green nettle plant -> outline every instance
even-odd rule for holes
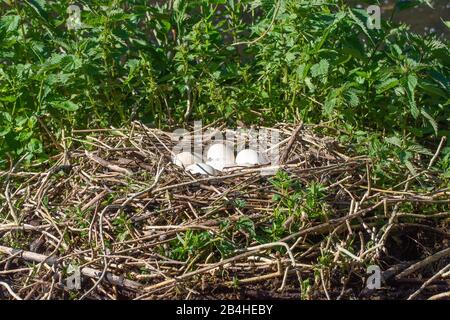
[[[69,1],[29,0],[24,1],[3,1],[0,5],[0,163],[3,167],[22,157],[26,162],[35,159],[44,160],[56,147],[63,134],[67,139],[72,128],[87,128],[125,124],[134,118],[159,127],[179,126],[193,119],[201,119],[205,123],[221,118],[232,124],[236,121],[271,124],[280,121],[327,122],[327,126],[338,128],[343,142],[357,142],[356,151],[367,153],[369,148],[380,163],[394,155],[413,171],[410,159],[418,154],[429,154],[443,136],[449,136],[449,46],[433,35],[422,36],[409,32],[407,27],[393,22],[394,13],[429,1],[398,1],[391,19],[382,19],[380,29],[367,28],[367,12],[336,0],[193,0],[156,1],[151,7],[147,1],[78,1],[81,25],[70,29],[66,23],[74,20]],[[448,156],[437,164],[448,174]],[[448,155],[448,148],[442,151]]]

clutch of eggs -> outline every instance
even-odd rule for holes
[[[204,164],[201,156],[187,152],[182,152],[173,156],[171,161],[176,165],[183,168],[187,171],[193,174],[210,175],[214,175],[218,171],[222,171],[227,168],[235,166],[243,166],[248,167],[258,165],[265,163],[262,156],[252,149],[245,149],[240,151],[235,158],[233,149],[226,145],[219,143],[215,143],[209,147],[206,158],[206,162]]]

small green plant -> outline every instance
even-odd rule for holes
[[[232,205],[240,209],[244,209],[245,208],[247,203],[246,202],[244,199],[233,199],[232,201]]]
[[[120,242],[124,241],[130,236],[132,225],[130,220],[126,213],[122,212],[112,221],[112,223],[114,227],[114,231],[116,235],[117,241],[121,241]]]
[[[307,218],[312,219],[320,219],[327,216],[330,210],[324,201],[325,195],[324,190],[322,185],[316,182],[311,182],[308,186],[303,186],[300,182],[293,178],[285,171],[279,170],[271,182],[275,189],[275,193],[272,198],[276,206],[273,212],[273,218],[271,227],[265,230],[271,234],[272,240],[277,240],[286,235],[290,230],[294,230],[299,228],[302,220]]]
[[[328,209],[326,205],[323,201],[325,197],[324,187],[319,183],[313,181],[310,185],[309,184],[303,193],[303,203],[304,211],[307,215],[307,216],[311,218],[315,218],[322,217],[327,215]]]
[[[183,234],[177,234],[177,239],[172,241],[170,244],[170,258],[181,261],[185,261],[191,258],[205,249],[211,248],[212,241],[210,233],[206,231],[200,232],[192,230],[188,230]]]
[[[241,217],[236,223],[235,226],[235,230],[236,230],[242,233],[246,236],[246,240],[247,244],[249,243],[256,238],[256,233],[255,226],[253,221],[247,217],[243,216],[245,217]]]
[[[310,283],[310,279],[308,278],[301,282],[301,291],[300,296],[302,300],[309,300],[310,296],[311,287]]]

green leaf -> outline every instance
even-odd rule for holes
[[[395,87],[399,84],[399,80],[395,78],[388,78],[388,79],[384,81],[380,84],[376,86],[376,90],[377,94],[380,94],[390,89]]]
[[[348,98],[348,102],[351,107],[356,107],[358,105],[360,101],[356,92],[352,90],[349,90],[346,94],[346,95]]]
[[[402,147],[402,143],[401,139],[395,136],[391,137],[388,137],[384,140],[390,144],[394,145],[398,147]]]
[[[254,237],[256,235],[255,231],[255,227],[254,223],[250,218],[246,217],[242,217],[237,221],[236,225],[237,229],[249,233],[251,237]]]
[[[12,123],[12,118],[10,114],[8,112],[4,112],[0,111],[0,137],[6,136],[12,130],[12,126],[11,121]]]
[[[37,139],[33,138],[29,141],[29,142],[27,146],[28,151],[29,151],[32,153],[42,153],[43,151],[43,147],[42,142]]]
[[[20,20],[20,16],[16,15],[6,15],[8,16],[3,16],[0,20],[0,29],[4,29],[6,33],[8,33],[17,30],[19,25]]]
[[[411,93],[413,93],[415,89],[415,88],[417,85],[417,77],[414,75],[409,75],[408,78],[408,88]]]
[[[76,104],[70,101],[62,101],[64,102],[59,102],[52,105],[55,107],[55,108],[65,110],[71,112],[75,111],[79,109],[79,106]]]
[[[324,104],[324,111],[327,115],[331,115],[337,103],[338,99],[336,97],[332,97],[328,99],[327,99]]]
[[[447,93],[438,87],[432,84],[425,82],[419,82],[418,86],[424,91],[430,95],[434,97],[440,97],[447,98]]]
[[[375,43],[374,42],[365,22],[367,21],[368,17],[367,11],[366,10],[358,9],[350,9],[349,12],[350,16],[353,20],[361,29],[370,41],[373,45]]]
[[[438,134],[438,125],[434,118],[422,108],[421,110],[421,114],[427,119],[433,128],[436,135]]]
[[[0,101],[7,102],[12,102],[16,101],[18,97],[13,95],[10,95],[6,96],[0,96]]]
[[[34,10],[40,18],[41,18],[45,21],[48,22],[49,18],[47,13],[44,8],[45,4],[45,1],[41,0],[25,0],[24,2]]]
[[[81,67],[82,65],[82,60],[77,57],[73,55],[68,55],[64,57],[61,62],[63,65],[63,67],[62,67],[64,71],[69,72],[73,71]]]
[[[450,29],[450,21],[445,21],[441,19],[442,21],[446,26],[446,27]]]
[[[431,151],[424,147],[418,144],[414,144],[410,146],[409,145],[408,150],[413,152],[422,154],[431,156],[434,154]]]
[[[405,160],[404,163],[408,169],[411,173],[412,175],[416,175],[417,173],[413,165],[409,160]]]
[[[328,60],[322,59],[319,63],[315,64],[311,67],[311,73],[312,77],[317,77],[319,76],[328,74],[329,66]]]
[[[410,104],[410,108],[411,114],[415,119],[419,116],[420,112],[418,108],[417,107],[415,100],[415,89],[417,85],[418,81],[416,76],[412,74],[408,76],[407,81],[407,88]]]
[[[4,126],[0,127],[0,137],[2,137],[6,136],[10,131],[11,133],[11,126]]]

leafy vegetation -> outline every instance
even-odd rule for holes
[[[237,121],[269,124],[280,121],[326,122],[328,126],[339,128],[342,141],[356,141],[363,151],[384,159],[394,156],[401,159],[410,169],[409,159],[419,154],[429,154],[441,136],[449,136],[448,123],[450,116],[448,105],[449,46],[433,35],[423,36],[410,33],[407,27],[383,18],[381,30],[366,28],[367,12],[336,0],[266,0],[162,1],[150,7],[143,0],[125,1],[80,1],[82,28],[67,29],[69,1],[32,0],[26,1],[4,1],[0,6],[0,164],[5,167],[10,159],[46,159],[63,137],[70,137],[72,129],[125,124],[135,118],[159,127],[183,126],[189,119],[201,119],[206,123],[222,117],[232,125]],[[398,1],[397,10],[402,10],[427,1]],[[448,155],[441,165],[448,176]]]
[[[69,0],[7,0],[0,2],[0,147],[1,219],[5,221],[0,238],[7,247],[36,251],[45,244],[73,260],[62,272],[67,275],[86,260],[105,261],[113,253],[132,255],[138,264],[122,269],[127,277],[154,286],[154,269],[146,259],[163,258],[163,279],[180,279],[200,267],[218,263],[211,277],[232,282],[232,288],[258,280],[250,273],[257,259],[245,267],[223,266],[221,262],[262,245],[268,253],[264,259],[279,269],[269,277],[284,275],[283,288],[293,261],[280,258],[295,249],[296,259],[307,259],[306,278],[299,277],[297,294],[306,299],[326,286],[324,279],[337,279],[335,272],[351,275],[355,270],[355,256],[359,267],[382,260],[387,267],[405,260],[422,258],[421,254],[446,245],[436,236],[413,231],[421,225],[432,230],[431,221],[445,229],[450,173],[449,42],[432,34],[422,36],[409,31],[408,26],[396,23],[394,17],[400,11],[431,3],[427,0],[397,0],[392,15],[382,20],[380,30],[367,27],[368,13],[340,0],[190,0],[145,1],[141,0],[78,1],[80,20],[73,19],[77,11]],[[158,184],[161,153],[147,134],[150,126],[166,130],[189,125],[192,120],[202,120],[204,124],[220,121],[231,128],[239,124],[271,126],[281,122],[315,124],[303,132],[336,137],[329,149],[326,138],[322,141],[298,141],[294,163],[300,162],[326,169],[305,178],[302,166],[278,171],[276,176],[247,185],[238,178],[199,192],[177,168],[167,169],[155,191],[148,181]],[[98,152],[105,160],[134,159],[124,166],[134,166],[135,175],[119,178],[103,167],[82,159],[85,150]],[[121,132],[110,132],[97,140],[105,150],[72,130],[111,127],[123,127]],[[417,237],[417,252],[388,261],[378,254],[378,247],[402,253]],[[393,246],[387,239],[397,221],[413,230],[395,233]],[[76,151],[65,171],[54,159],[67,157],[67,149]],[[141,150],[148,147],[145,163],[130,150],[138,145]],[[329,166],[342,145],[347,148],[335,167]],[[29,230],[50,230],[35,240]],[[19,162],[25,172],[4,171]],[[136,119],[147,125],[144,131],[129,123]],[[303,241],[289,237],[297,232],[306,232]],[[204,274],[192,283],[208,282]],[[29,263],[36,278],[41,270]],[[349,157],[360,164],[350,168]],[[69,298],[79,298],[79,293],[69,292]],[[47,222],[35,227],[36,218]],[[358,217],[343,221],[357,211]],[[20,222],[28,227],[16,230]],[[279,243],[292,241],[287,248]],[[154,191],[150,198],[139,198]],[[367,0],[367,4],[382,2]]]

